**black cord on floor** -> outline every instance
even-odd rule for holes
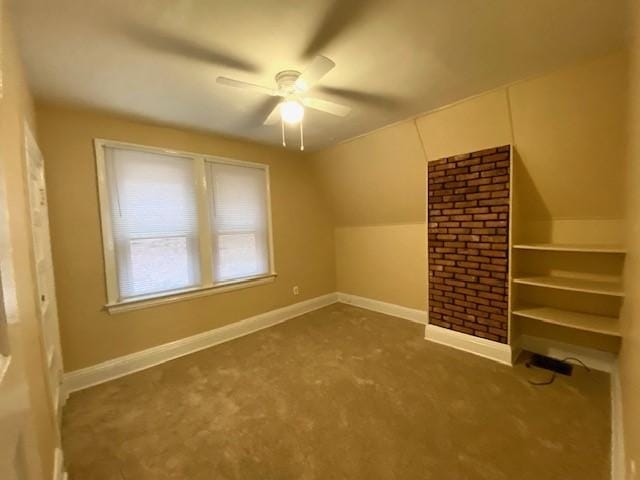
[[[547,380],[538,382],[530,379],[528,381],[531,385],[538,386],[544,386],[552,384],[556,378],[556,372],[551,372],[551,377]],[[591,372],[591,369],[581,360],[575,357],[566,357],[560,361],[562,362],[573,361],[579,364],[584,367],[587,372]],[[527,361],[525,364],[527,368],[531,368],[531,364]]]
[[[544,386],[552,384],[555,380],[556,376],[556,372],[551,372],[551,376],[550,377],[547,381],[543,381],[539,382],[529,379],[528,378],[528,382],[532,385],[537,386]]]

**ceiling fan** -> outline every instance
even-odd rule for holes
[[[308,89],[313,89],[332,98],[343,98],[351,104],[365,105],[381,109],[395,109],[403,104],[397,96],[341,87],[322,86],[317,82],[336,66],[334,62],[319,53],[334,46],[352,26],[359,23],[386,2],[379,0],[325,0],[328,5],[316,28],[299,54],[302,58],[314,58],[304,73],[293,70],[279,72],[275,77],[275,84],[273,88],[253,84],[225,77],[218,77],[217,82],[224,85],[248,89],[265,94],[265,103],[254,111],[249,124],[253,127],[256,121],[269,125],[281,122],[284,142],[284,116],[295,125],[296,119],[301,131],[301,146],[303,149],[302,124],[306,107],[345,117],[350,111],[349,107],[308,95]],[[237,56],[223,48],[217,48],[207,42],[201,43],[188,36],[179,35],[166,29],[138,22],[126,22],[120,17],[114,17],[114,26],[128,38],[147,48],[193,61],[252,74],[260,71],[260,66]]]
[[[283,98],[268,115],[264,121],[265,125],[275,125],[280,119],[283,145],[286,146],[284,131],[284,124],[300,125],[301,145],[301,150],[304,150],[304,144],[302,123],[306,107],[341,117],[347,116],[352,109],[350,107],[333,102],[313,97],[307,96],[307,92],[316,85],[319,80],[335,67],[335,62],[322,55],[317,55],[308,67],[303,73],[295,70],[287,70],[279,72],[275,77],[276,88],[267,87],[225,77],[219,76],[216,81],[222,85],[245,89],[276,97]]]

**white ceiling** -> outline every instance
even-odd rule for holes
[[[248,91],[232,89],[214,83],[218,74],[270,86],[276,73],[287,68],[302,70],[309,59],[321,52],[338,64],[313,92],[315,96],[348,104],[354,109],[348,117],[340,118],[317,112],[308,112],[305,123],[306,146],[320,148],[494,87],[623,47],[626,40],[627,0],[175,0],[10,0],[20,44],[33,91],[38,99],[98,108],[174,125],[238,136],[276,144],[280,142],[279,126],[261,126],[273,100]]]

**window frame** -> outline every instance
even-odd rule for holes
[[[94,145],[98,188],[100,219],[107,300],[105,307],[109,314],[149,307],[197,297],[241,289],[273,282],[276,277],[273,242],[270,171],[269,165],[217,156],[143,145],[99,138],[94,138]],[[118,148],[151,153],[171,155],[188,159],[193,162],[193,179],[195,183],[198,218],[198,245],[201,282],[198,286],[122,299],[120,295],[117,264],[111,214],[110,190],[108,186],[105,152],[105,148]],[[268,271],[262,274],[219,282],[213,282],[214,258],[210,216],[209,195],[206,172],[206,162],[261,169],[265,175],[265,196],[267,219],[267,241]]]

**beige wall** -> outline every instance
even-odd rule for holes
[[[455,104],[422,116],[416,119],[416,124],[424,142],[427,159],[431,161],[464,153],[472,152],[512,143],[512,129],[510,121],[508,95],[506,89],[500,89]]]
[[[387,302],[423,310],[426,310],[426,240],[424,223],[339,227],[335,230],[337,287],[339,292],[355,294],[368,298],[381,299]]]
[[[593,241],[622,242],[623,192],[619,186],[624,175],[624,138],[627,59],[624,54],[613,54],[472,98],[319,152],[312,156],[313,164],[336,219],[337,284],[340,291],[417,308],[426,308],[425,239],[425,161],[514,142],[518,151],[517,189],[520,195],[519,221],[545,219],[545,239],[584,240],[583,232],[598,232]]]
[[[630,112],[628,155],[629,167],[626,172],[627,198],[627,252],[625,268],[625,285],[626,295],[622,318],[623,336],[622,348],[620,354],[620,376],[622,389],[625,445],[627,472],[627,479],[631,480],[640,478],[640,190],[638,180],[640,176],[640,4],[635,3],[633,20],[634,34],[631,50],[630,95]],[[631,461],[635,461],[636,476],[631,475]]]
[[[426,309],[426,235],[424,226],[426,197],[425,186],[426,169],[422,146],[413,122],[403,122],[312,155],[315,173],[333,213],[337,227],[335,231],[337,287],[340,292],[352,294],[421,309]]]
[[[37,310],[37,292],[32,267],[31,233],[25,175],[24,130],[25,121],[33,128],[33,112],[31,100],[24,78],[22,66],[18,55],[14,36],[5,7],[0,1],[0,32],[2,32],[0,57],[2,64],[0,69],[3,73],[2,86],[3,97],[0,101],[0,210],[0,261],[2,280],[2,296],[3,306],[10,323],[9,334],[12,363],[9,372],[17,372],[20,377],[16,385],[12,384],[10,377],[3,380],[12,386],[23,387],[22,369],[25,373],[28,392],[27,405],[21,404],[18,408],[27,410],[25,438],[29,467],[34,479],[51,479],[54,449],[59,444],[53,409],[46,381],[46,364],[42,348]],[[0,404],[6,408],[9,397],[0,398]],[[12,397],[21,392],[12,392]]]
[[[46,161],[53,252],[65,369],[71,371],[225,325],[262,312],[335,291],[335,269],[332,218],[316,188],[305,158],[297,153],[226,138],[146,124],[97,112],[66,109],[41,104],[37,109],[40,144]],[[96,137],[221,156],[270,164],[275,265],[278,276],[274,283],[109,316],[103,309],[106,299],[93,141]],[[293,285],[300,286],[300,296],[292,296]]]
[[[520,189],[525,201],[524,209],[529,218],[550,217],[554,219],[612,219],[624,217],[624,196],[621,187],[625,178],[624,157],[628,64],[626,55],[621,53],[578,65],[531,81],[519,83],[509,88],[514,140],[524,168],[520,172],[523,182]]]
[[[424,189],[426,172],[422,147],[412,121],[403,123],[382,129],[367,135],[322,151],[312,156],[317,176],[322,185],[338,226],[373,225],[397,223],[424,222],[426,194]]]

